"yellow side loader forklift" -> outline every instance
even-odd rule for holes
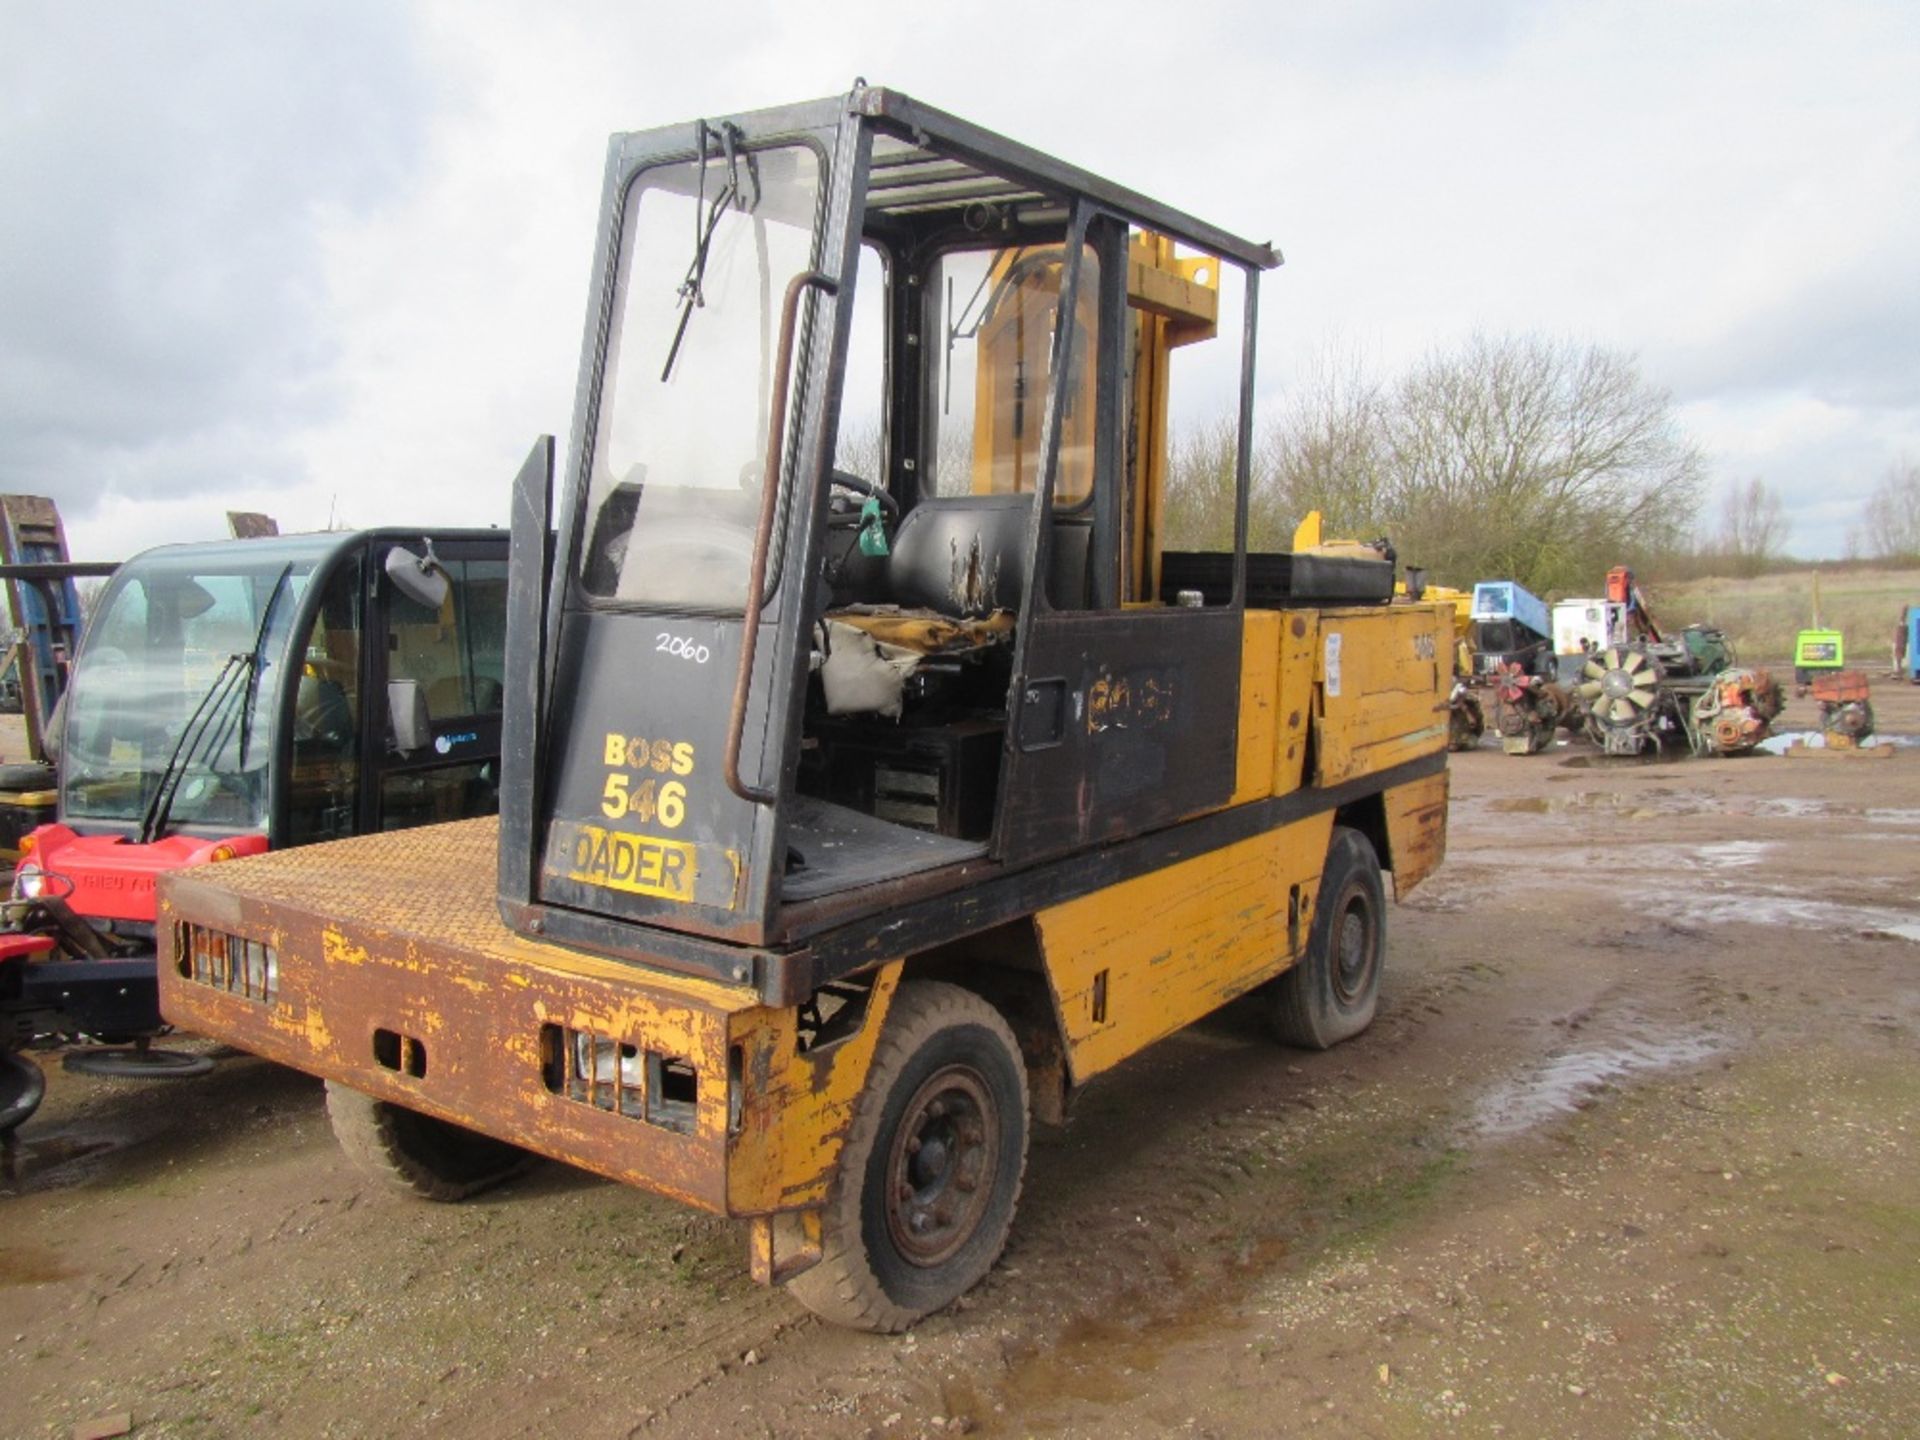
[[[232,862],[162,881],[163,1008],[174,1023],[326,1077],[334,1129],[353,1157],[414,1193],[454,1200],[544,1154],[748,1222],[751,1271],[835,1322],[894,1331],[959,1297],[991,1268],[1009,1235],[1034,1120],[1060,1122],[1073,1092],[1110,1067],[1240,995],[1259,990],[1282,1040],[1325,1048],[1373,1019],[1386,938],[1384,869],[1402,895],[1443,856],[1453,606],[1393,600],[1394,560],[1386,548],[1312,543],[1289,554],[1247,553],[1257,282],[1275,252],[892,91],[862,86],[833,99],[613,138],[568,465],[554,501],[554,442],[539,441],[514,486],[500,817]],[[1168,550],[1162,511],[1173,361],[1212,349],[1239,407],[1230,550]]]

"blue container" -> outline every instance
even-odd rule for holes
[[[1550,640],[1552,632],[1550,614],[1546,604],[1518,584],[1510,581],[1478,582],[1474,587],[1470,619],[1474,621],[1511,620],[1530,629],[1537,638]]]

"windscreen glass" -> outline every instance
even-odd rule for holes
[[[284,559],[210,564],[204,555],[168,556],[163,551],[128,563],[107,587],[67,692],[62,778],[64,812],[68,818],[140,822],[163,789],[169,793],[168,827],[203,823],[237,831],[265,829],[274,711],[290,623],[309,574],[305,562],[289,568]]]
[[[651,168],[638,174],[626,195],[616,294],[590,456],[580,582],[591,596],[649,606],[723,611],[743,609],[761,499],[783,298],[790,279],[811,267],[821,178],[820,160],[808,146],[788,145]],[[798,416],[797,395],[787,417]]]

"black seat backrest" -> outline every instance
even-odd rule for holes
[[[958,618],[983,616],[1002,609],[1018,610],[1025,588],[1028,527],[1032,511],[1031,495],[973,495],[923,500],[907,513],[894,537],[888,569],[892,594],[901,605],[929,609]]]

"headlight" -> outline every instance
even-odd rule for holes
[[[270,1000],[277,995],[277,949],[248,939],[234,944],[244,977],[244,993]]]
[[[29,900],[41,898],[47,887],[42,871],[37,863],[23,860],[15,870],[12,898]]]
[[[617,1076],[620,1085],[638,1090],[643,1084],[644,1064],[634,1046],[576,1031],[573,1046],[575,1075],[581,1079],[609,1085],[614,1084]]]

